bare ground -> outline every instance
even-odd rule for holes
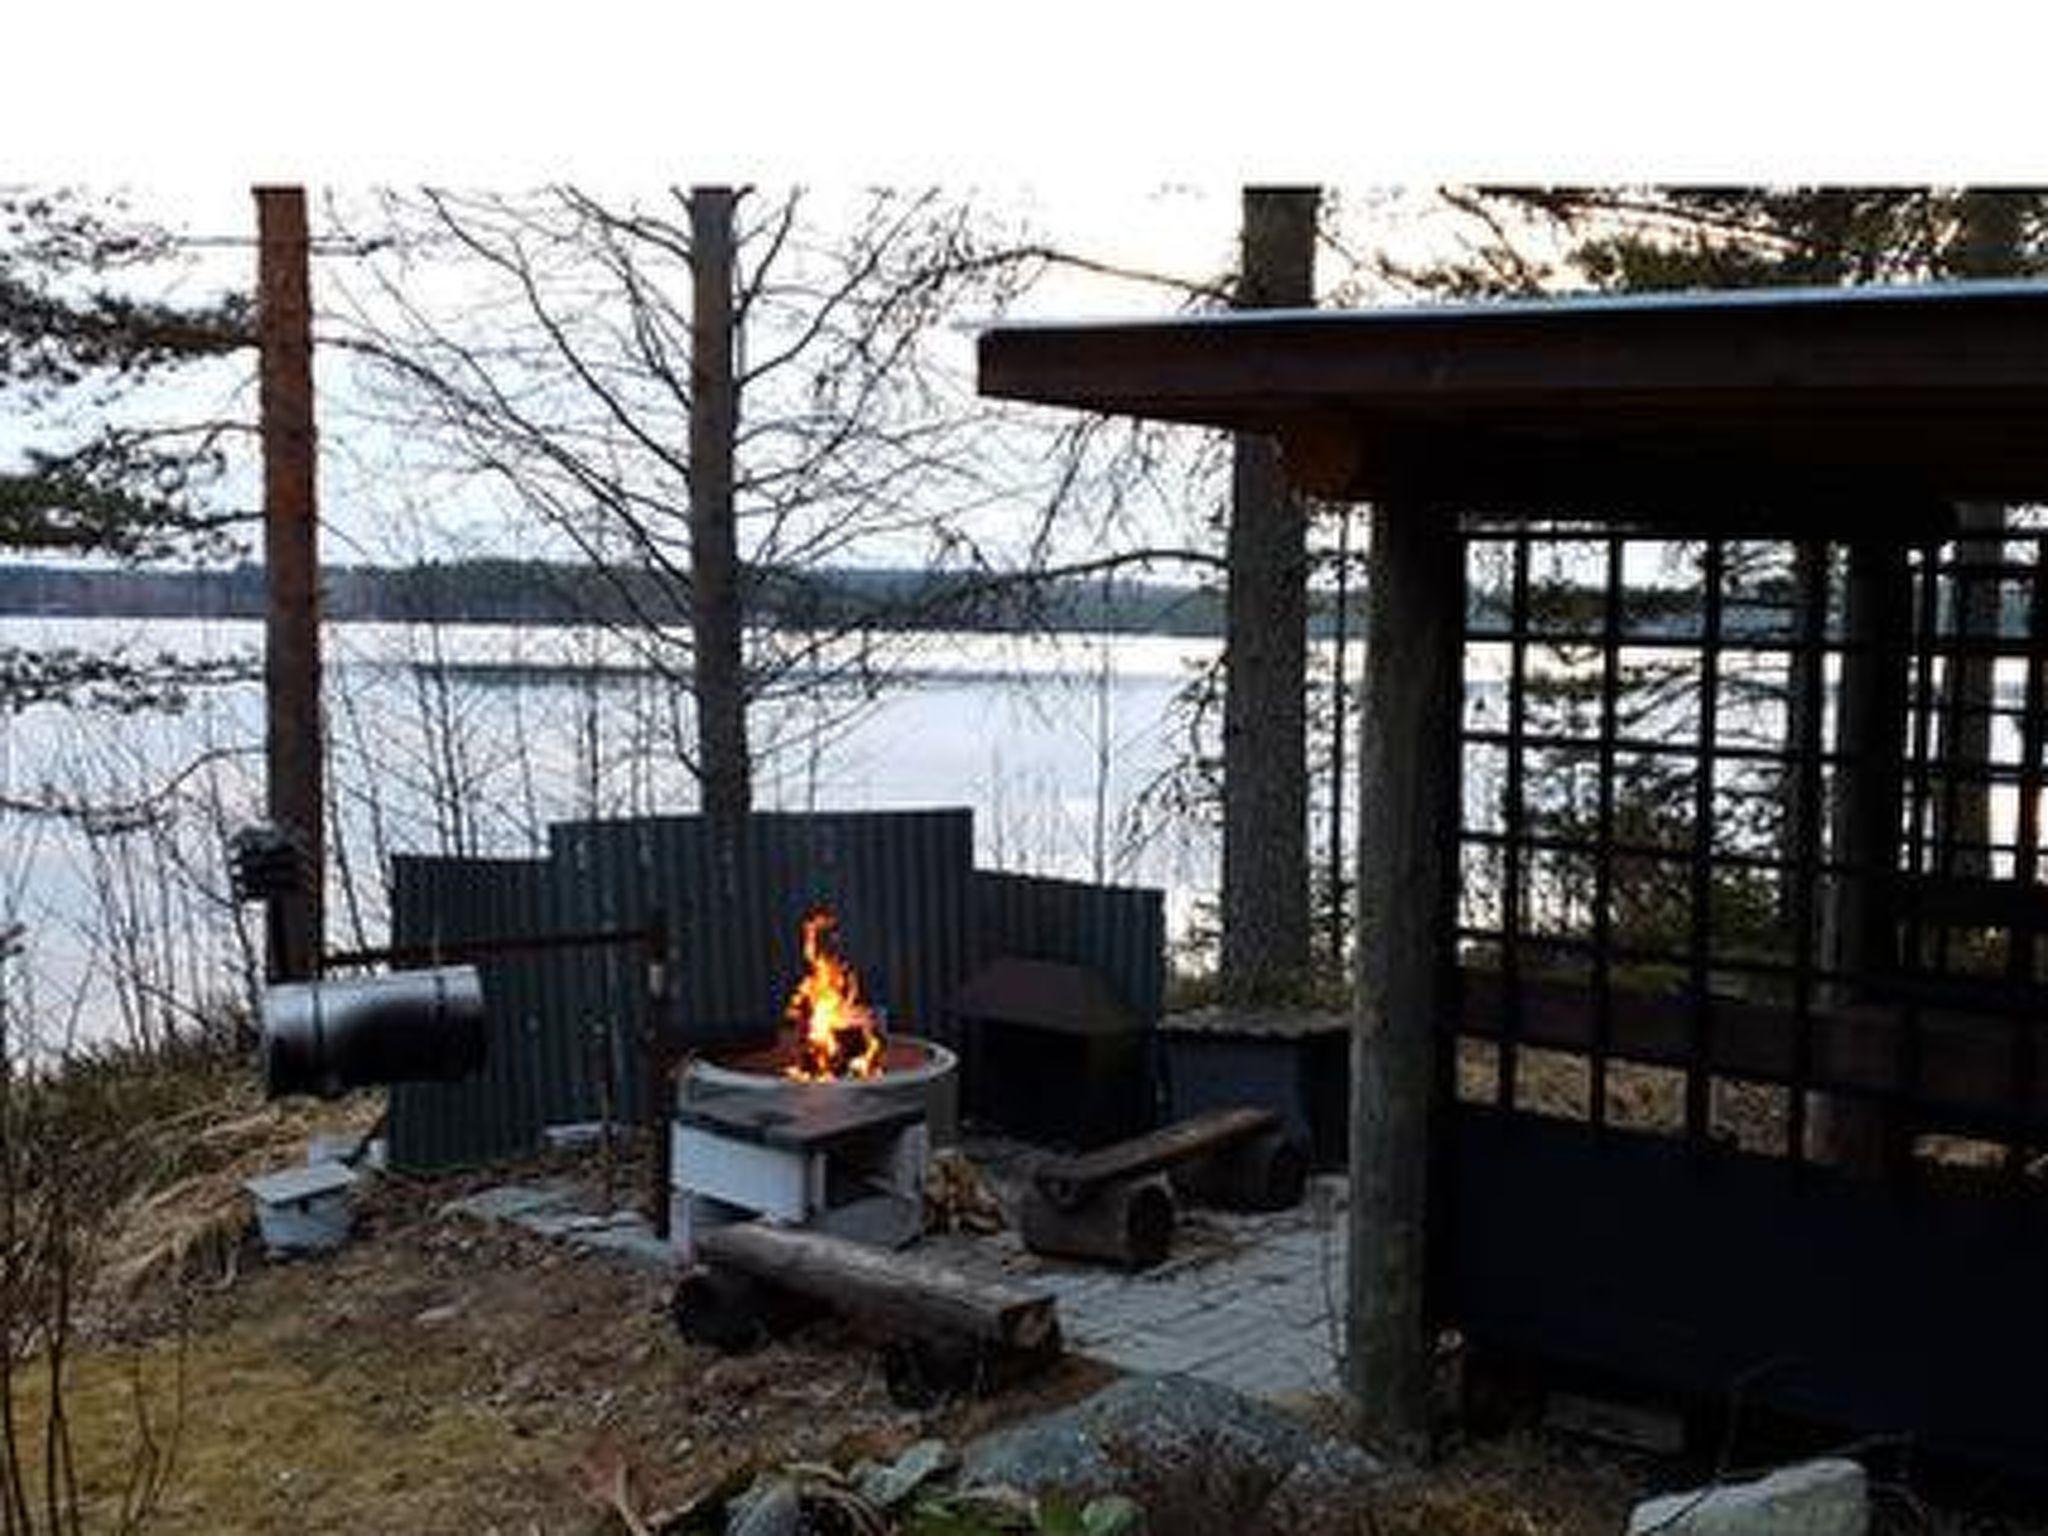
[[[366,1191],[356,1239],[328,1258],[268,1264],[243,1245],[234,1275],[179,1286],[161,1279],[97,1320],[67,1396],[87,1502],[100,1517],[115,1512],[141,1447],[153,1445],[170,1470],[150,1531],[616,1533],[624,1528],[594,1489],[624,1467],[638,1512],[666,1510],[761,1466],[887,1454],[930,1434],[959,1442],[984,1429],[1078,1398],[1106,1381],[1107,1370],[1079,1360],[998,1399],[915,1414],[889,1403],[872,1349],[829,1320],[749,1357],[729,1358],[681,1342],[666,1313],[667,1285],[658,1275],[519,1231],[438,1212],[473,1181],[384,1179]],[[1460,1449],[1427,1472],[1398,1478],[1368,1508],[1333,1509],[1305,1530],[1358,1536],[1543,1536],[1619,1531],[1634,1500],[1672,1485],[1668,1469],[1582,1443],[1527,1430]],[[1916,1515],[1898,1504],[1880,1530],[1996,1533],[2040,1530],[2036,1525]]]
[[[139,1370],[158,1441],[173,1447],[173,1474],[152,1529],[173,1532],[574,1532],[612,1529],[586,1492],[591,1470],[624,1460],[641,1510],[660,1510],[756,1465],[890,1452],[928,1433],[960,1438],[1007,1417],[1083,1395],[1107,1377],[1079,1360],[1004,1400],[918,1415],[890,1405],[871,1350],[829,1323],[747,1357],[728,1358],[682,1343],[666,1314],[667,1287],[656,1275],[511,1229],[434,1213],[460,1186],[389,1180],[367,1197],[357,1239],[328,1258],[248,1265],[229,1283],[191,1289],[182,1308],[160,1287],[79,1356],[68,1400],[89,1499],[111,1511],[139,1440],[134,1388]],[[181,1367],[183,1414],[172,1441]]]

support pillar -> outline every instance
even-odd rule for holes
[[[1458,734],[1462,700],[1463,553],[1454,515],[1426,506],[1374,507],[1370,556],[1367,702],[1361,718],[1359,906],[1361,933],[1353,1027],[1346,1384],[1357,1429],[1364,1438],[1413,1455],[1426,1447],[1430,1367],[1426,1281],[1431,1125],[1440,1025],[1455,1001],[1454,945],[1460,770]]]
[[[1904,785],[1912,588],[1904,549],[1877,541],[1850,545],[1844,620],[1845,640],[1834,746],[1838,765],[1831,834],[1835,861],[1846,868],[1829,886],[1821,947],[1834,967],[1852,976],[1847,986],[1827,989],[1829,1003],[1854,1002],[1862,979],[1890,975],[1898,969],[1898,877]],[[1816,1091],[1808,1097],[1807,1155],[1815,1161],[1869,1173],[1881,1169],[1896,1112],[1886,1105]]]

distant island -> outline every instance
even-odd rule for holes
[[[967,572],[856,568],[812,570],[752,569],[746,599],[751,622],[797,630],[946,630],[994,632],[1091,632],[1217,639],[1224,633],[1224,594],[1198,586],[1126,579],[1035,579]],[[674,580],[649,570],[607,570],[563,562],[482,559],[395,567],[331,564],[322,573],[324,617],[333,622],[476,624],[563,627],[597,624],[688,624],[687,595]],[[265,612],[265,570],[255,563],[210,570],[129,569],[21,563],[0,566],[0,616],[260,620]],[[1312,598],[1311,631],[1333,632],[1333,603]],[[1350,633],[1363,635],[1363,605],[1354,599]]]

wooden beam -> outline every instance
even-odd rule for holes
[[[1801,1017],[1787,1006],[1716,996],[1704,1006],[1688,995],[1617,992],[1609,1005],[1607,1043],[1612,1059],[1787,1085],[1800,1082],[1818,1096],[1851,1095],[1915,1096],[1914,1115],[1932,1129],[2003,1125],[2037,1141],[2048,1134],[2048,1080],[2027,1089],[2019,1071],[2023,1040],[2030,1034],[2048,1048],[2048,1031],[2042,1024],[2044,992],[1990,977],[1965,993],[1951,981],[1914,988],[1905,982],[1873,981],[1863,1002],[1832,1001],[1807,1015],[1808,1057],[1802,1069],[1795,1048]],[[1498,971],[1466,970],[1461,977],[1461,1032],[1469,1037],[1584,1056],[1598,1039],[1598,1001],[1584,985],[1520,978],[1513,989],[1517,1021],[1508,1028],[1506,981]],[[1924,1062],[1917,1085],[1909,1075],[1905,1005],[1917,1004]]]
[[[268,604],[266,633],[267,803],[270,822],[293,839],[302,872],[298,889],[273,899],[269,972],[273,980],[303,979],[317,973],[324,932],[323,762],[319,630],[315,435],[312,380],[307,218],[302,187],[255,188],[259,229],[259,393],[264,472],[265,551]]]
[[[1438,1025],[1454,1002],[1453,937],[1460,770],[1457,734],[1461,708],[1463,579],[1461,541],[1453,521],[1427,510],[1381,504],[1373,510],[1367,703],[1361,720],[1360,945],[1353,1033],[1346,1384],[1360,1433],[1398,1450],[1419,1451],[1426,1440],[1429,1363],[1427,1300],[1427,1214]]]
[[[1849,645],[1842,658],[1836,725],[1837,782],[1832,831],[1835,858],[1848,872],[1830,883],[1823,909],[1823,951],[1835,969],[1866,979],[1898,971],[1898,897],[1913,592],[1904,550],[1866,538],[1850,545],[1844,625]],[[1806,1143],[1815,1160],[1838,1166],[1877,1170],[1901,1123],[1894,1108],[1815,1092],[1807,1100]],[[1854,1002],[1862,988],[1853,986],[1833,1001]]]
[[[1273,1109],[1241,1106],[1210,1110],[1142,1135],[1082,1154],[1048,1159],[1033,1170],[1033,1183],[1056,1205],[1069,1210],[1077,1207],[1106,1185],[1166,1170],[1186,1161],[1210,1155],[1277,1126],[1280,1120]]]
[[[1512,427],[1311,412],[1276,426],[1290,483],[1302,493],[1332,500],[1388,499],[1461,513],[1584,518],[1701,535],[1868,538],[1875,528],[1892,541],[1920,541],[1947,536],[1957,524],[1954,504],[1930,490],[1914,491],[1912,476],[1886,466],[1866,443],[1839,444],[1838,467],[1823,474],[1803,458],[1813,443],[1772,443],[1752,434],[1739,438],[1740,452],[1705,431],[1668,432],[1662,437],[1632,435],[1611,419]]]
[[[2048,404],[2048,284],[1947,285],[1918,291],[1680,296],[1633,302],[1543,302],[1215,315],[1165,321],[992,327],[978,342],[981,393],[1280,436],[1297,486],[1323,496],[1405,499],[1415,491],[1388,478],[1400,459],[1432,471],[1421,487],[1451,496],[1493,438],[1554,442],[1554,465],[1537,466],[1559,496],[1585,477],[1584,514],[1612,516],[1596,504],[1603,486],[1630,479],[1607,467],[1619,453],[1658,473],[1633,477],[1636,496],[1685,495],[1688,479],[1673,457],[1716,471],[1744,502],[1777,479],[1861,474],[1878,494],[1908,485],[1935,499],[2040,500],[2048,491],[2048,450],[2038,429]],[[1369,424],[1374,434],[1362,456],[1346,438],[1343,424]],[[1773,512],[1797,512],[1801,501],[1789,493]]]
[[[1331,500],[1353,500],[1366,477],[1364,437],[1358,423],[1337,414],[1311,414],[1287,422],[1280,430],[1283,465],[1291,485],[1305,495]]]
[[[1464,411],[1641,409],[1662,422],[1737,414],[1762,422],[1773,405],[1796,414],[1889,407],[1909,413],[2040,399],[2048,390],[2048,283],[1849,293],[1812,291],[1664,296],[1655,302],[1541,301],[1221,315],[1095,324],[1032,323],[991,327],[978,342],[981,393],[1119,412],[1186,416],[1236,428],[1258,417],[1348,403],[1361,408],[1453,407]]]

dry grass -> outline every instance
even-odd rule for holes
[[[107,1257],[129,1294],[103,1287],[104,1317],[74,1358],[68,1406],[92,1528],[118,1503],[144,1443],[171,1460],[166,1500],[151,1529],[169,1532],[611,1532],[620,1525],[591,1500],[592,1466],[624,1470],[637,1509],[668,1509],[756,1466],[889,1453],[930,1433],[956,1440],[1095,1389],[1108,1373],[1076,1360],[1023,1391],[925,1414],[890,1405],[872,1351],[829,1323],[749,1357],[727,1358],[682,1343],[666,1314],[667,1286],[661,1278],[529,1236],[436,1213],[471,1181],[380,1180],[365,1190],[358,1237],[335,1256],[276,1265],[252,1258],[242,1177],[301,1157],[311,1132],[367,1125],[375,1103],[281,1108],[260,1103],[246,1068],[228,1061],[171,1081],[105,1085],[104,1092],[152,1127],[137,1168],[155,1171],[128,1194]],[[1618,1531],[1633,1500],[1673,1486],[1674,1473],[1548,1435],[1525,1432],[1462,1447],[1437,1467],[1390,1481],[1366,1505],[1324,1510],[1289,1536],[1547,1536]],[[1617,1075],[1609,1085],[1645,1116],[1670,1112],[1669,1084]],[[1524,1070],[1529,1089],[1560,1109],[1573,1103],[1571,1077]],[[2026,1525],[1934,1524],[1930,1530],[2021,1531]],[[23,1424],[41,1422],[35,1384],[20,1403]]]
[[[1685,1074],[1675,1069],[1609,1059],[1606,1076],[1606,1117],[1613,1127],[1666,1136],[1682,1136],[1685,1116]],[[1772,1085],[1719,1077],[1713,1080],[1709,1103],[1709,1134],[1743,1150],[1783,1156],[1789,1122],[1789,1091]],[[1589,1060],[1583,1055],[1525,1045],[1516,1047],[1515,1102],[1518,1109],[1555,1118],[1583,1121],[1591,1117],[1592,1078]],[[1458,1088],[1462,1101],[1488,1104],[1495,1102],[1504,1045],[1465,1037],[1459,1041]]]
[[[163,1138],[182,1142],[179,1160],[188,1168],[160,1184],[136,1188],[116,1210],[101,1277],[109,1300],[119,1303],[145,1287],[195,1274],[222,1275],[236,1262],[250,1219],[250,1203],[242,1184],[250,1177],[304,1160],[309,1140],[317,1133],[365,1135],[374,1123],[378,1107],[375,1098],[361,1095],[339,1104],[263,1105],[252,1087],[237,1086],[224,1095],[228,1117],[208,1123],[205,1110],[195,1110],[161,1127]]]
[[[1461,1038],[1458,1045],[1458,1095],[1464,1103],[1495,1104],[1504,1049],[1516,1051],[1515,1104],[1519,1110],[1563,1120],[1589,1120],[1593,1080],[1587,1056],[1527,1045],[1508,1047],[1489,1040]],[[1710,1082],[1707,1130],[1712,1140],[1741,1151],[1777,1158],[1789,1155],[1792,1091],[1776,1084],[1715,1075]],[[1683,1136],[1685,1119],[1685,1074],[1678,1070],[1610,1058],[1606,1076],[1606,1117],[1615,1128],[1671,1137]],[[1996,1172],[2008,1155],[2001,1144],[1955,1135],[1930,1133],[1915,1137],[1914,1156],[1922,1163],[1941,1172]],[[2027,1168],[2034,1177],[2048,1179],[2048,1157],[2035,1152]]]
[[[123,1338],[79,1353],[67,1399],[88,1505],[88,1529],[115,1506],[138,1444],[134,1382],[142,1380],[160,1439],[169,1436],[182,1361],[185,1412],[166,1500],[152,1532],[561,1531],[617,1530],[589,1501],[585,1468],[593,1454],[624,1457],[640,1509],[668,1508],[752,1466],[890,1452],[930,1432],[957,1437],[1102,1384],[1106,1373],[1079,1360],[1007,1398],[919,1415],[890,1404],[873,1351],[828,1325],[750,1356],[728,1358],[683,1343],[666,1314],[667,1286],[659,1277],[520,1233],[434,1213],[461,1186],[389,1180],[367,1192],[358,1237],[339,1253],[316,1261],[250,1262],[232,1286],[190,1290],[181,1316],[165,1288],[128,1316]],[[31,1390],[24,1418],[39,1421],[40,1404]]]
[[[192,1274],[220,1276],[235,1262],[250,1215],[244,1179],[305,1160],[308,1143],[316,1133],[360,1137],[371,1129],[381,1108],[381,1095],[360,1094],[331,1104],[314,1101],[265,1102],[250,1056],[230,1039],[206,1039],[149,1055],[109,1054],[82,1063],[68,1076],[67,1091],[83,1094],[92,1114],[122,1135],[121,1187],[104,1192],[112,1202],[99,1268],[98,1302],[87,1322],[96,1322],[142,1289]]]

